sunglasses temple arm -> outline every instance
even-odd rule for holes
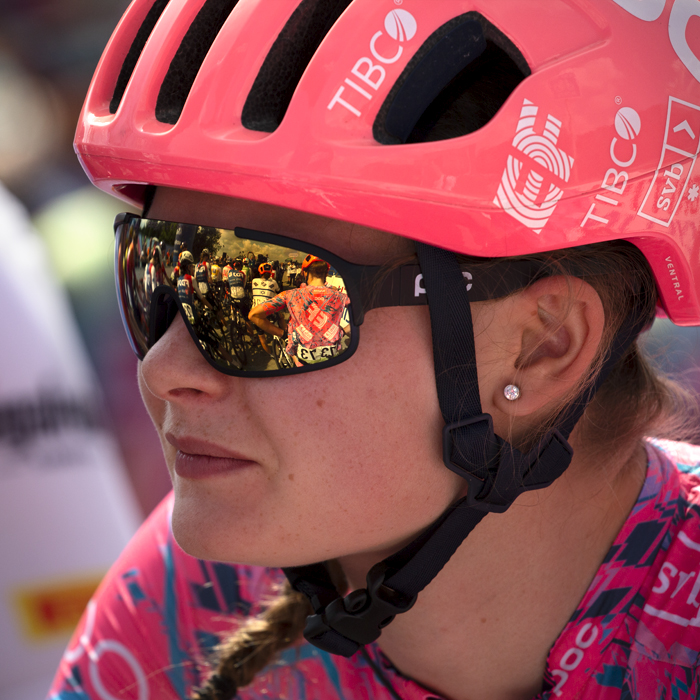
[[[418,265],[413,264],[392,268],[373,266],[353,266],[350,277],[356,288],[350,292],[353,299],[352,291],[358,291],[362,304],[363,313],[376,308],[402,306],[427,305],[427,297],[422,282],[422,276]],[[361,319],[355,321],[360,325]]]
[[[416,264],[408,264],[393,268],[362,266],[353,265],[349,270],[351,279],[357,288],[351,292],[358,290],[363,307],[363,313],[375,308],[398,306],[412,306],[427,305],[428,301],[420,266]],[[538,279],[553,274],[561,274],[563,269],[540,261],[519,260],[515,261],[509,260],[504,262],[492,261],[488,264],[476,266],[464,264],[460,265],[470,300],[474,302],[503,298],[526,287]]]

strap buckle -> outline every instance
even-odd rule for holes
[[[406,596],[384,584],[389,569],[384,562],[378,562],[367,574],[367,588],[353,591],[344,598],[338,598],[330,602],[321,612],[308,617],[303,636],[312,644],[328,652],[348,657],[355,653],[360,647],[376,640],[381,634],[381,630],[389,624],[397,614],[408,611],[415,603],[418,596]]]

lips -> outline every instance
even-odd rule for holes
[[[257,465],[255,461],[249,459],[245,456],[214,444],[191,437],[176,437],[170,433],[165,436],[167,441],[177,449],[174,467],[176,473],[180,478],[193,479],[204,478],[215,475],[247,468]]]

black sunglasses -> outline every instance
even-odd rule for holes
[[[378,307],[426,305],[428,301],[418,263],[389,266],[365,266],[351,263],[322,248],[282,236],[238,227],[234,230],[147,219],[125,212],[115,217],[115,269],[120,310],[131,346],[140,360],[163,335],[179,312],[200,352],[214,368],[228,375],[256,377],[296,374],[336,365],[352,357],[359,343],[359,329],[367,312]],[[487,264],[461,264],[471,302],[502,298],[551,273],[541,262],[527,260],[505,261],[489,260]]]

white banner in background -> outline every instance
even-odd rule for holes
[[[64,295],[54,280],[42,243],[32,229],[21,206],[0,185],[0,231],[2,278],[2,330],[0,341],[0,581],[0,700],[41,700],[46,693],[71,632],[97,583],[137,528],[140,518],[112,438],[101,427],[95,382]]]

